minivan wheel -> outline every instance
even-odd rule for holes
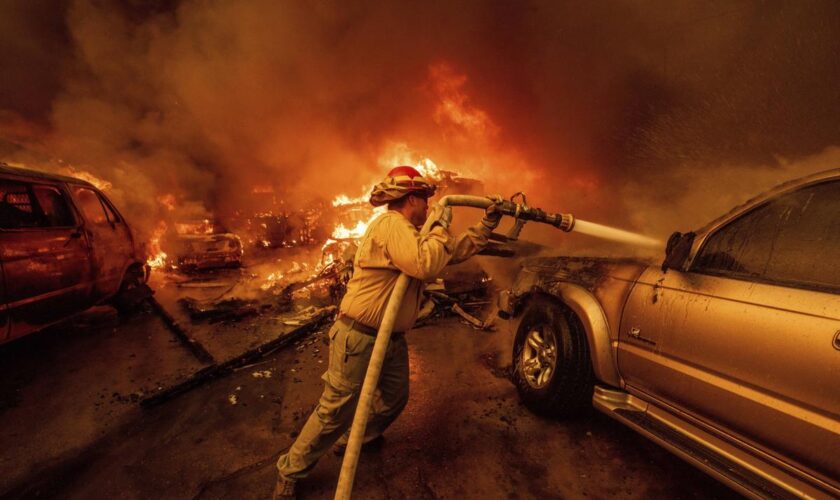
[[[138,311],[145,300],[152,295],[151,289],[145,284],[145,274],[142,266],[132,266],[127,270],[123,279],[119,290],[115,296],[111,299],[111,303],[121,316],[128,316],[133,314]]]
[[[562,417],[576,415],[590,408],[594,384],[588,343],[582,326],[576,315],[568,308],[545,297],[537,297],[527,305],[516,333],[513,351],[513,379],[521,399],[533,411],[543,414]]]

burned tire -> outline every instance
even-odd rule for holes
[[[111,305],[116,309],[120,316],[127,317],[139,311],[144,301],[152,295],[151,291],[145,283],[145,274],[142,266],[132,266],[126,272],[119,290],[110,301]]]
[[[513,379],[521,399],[527,407],[540,414],[562,417],[578,415],[590,409],[594,383],[588,342],[580,321],[570,309],[545,297],[537,297],[527,305],[515,337],[513,353]]]

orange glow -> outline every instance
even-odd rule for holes
[[[441,63],[430,66],[429,73],[432,88],[439,100],[435,110],[434,118],[437,123],[454,125],[469,133],[472,137],[485,138],[492,137],[498,134],[499,128],[492,120],[486,112],[470,103],[470,99],[463,89],[468,80],[466,75],[458,73],[447,64]]]
[[[162,205],[169,211],[173,211],[175,208],[176,199],[174,194],[167,193],[161,195],[157,197],[157,201]]]

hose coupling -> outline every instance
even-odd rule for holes
[[[557,227],[562,230],[566,232],[570,232],[574,229],[575,223],[575,217],[571,214],[561,214],[561,219],[559,224]]]

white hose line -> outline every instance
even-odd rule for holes
[[[403,273],[399,277],[392,292],[379,328],[359,398],[343,460],[335,496],[335,500],[350,500],[353,484],[372,403],[396,318],[406,292],[410,277]],[[441,198],[437,204],[444,206],[469,206],[477,208],[488,208],[494,201],[486,197],[463,195],[453,195]],[[419,232],[422,236],[429,232],[434,221],[430,217]]]

